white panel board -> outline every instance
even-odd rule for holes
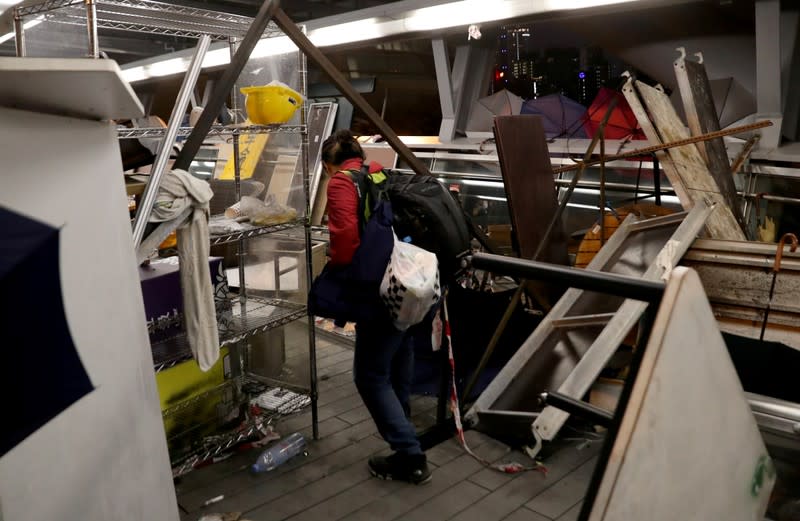
[[[67,115],[80,118],[99,120],[134,118],[144,115],[143,108],[129,84],[122,77],[116,61],[96,59],[32,58],[0,57],[0,106],[58,115]]]
[[[75,345],[95,389],[0,458],[0,490],[4,519],[31,521],[75,520],[106,521],[111,519],[177,521],[179,517],[156,388],[140,286],[136,270],[120,154],[113,125],[15,110],[0,107],[0,205],[60,229],[60,270],[65,313]],[[14,346],[39,350],[47,357],[46,346]],[[36,367],[21,368],[37,379]],[[47,327],[47,317],[41,317],[43,327]]]
[[[595,521],[647,519],[651,521],[694,520],[762,521],[775,477],[772,465],[697,274],[688,268],[679,267],[673,271],[661,305],[617,436],[589,519]]]

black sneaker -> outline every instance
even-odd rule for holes
[[[380,457],[378,456],[370,458],[368,465],[371,475],[386,480],[396,480],[409,482],[413,484],[423,484],[431,481],[431,472],[427,465],[426,457],[424,454],[416,455],[407,455],[395,453],[387,457]]]

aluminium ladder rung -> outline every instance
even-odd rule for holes
[[[597,313],[599,314],[576,315],[553,320],[551,324],[554,329],[571,329],[581,327],[587,327],[607,324],[615,315],[615,313]]]

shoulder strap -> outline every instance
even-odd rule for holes
[[[370,174],[368,165],[364,164],[360,170],[347,170],[342,172],[350,177],[355,186],[358,198],[359,231],[363,231],[366,223],[370,218],[377,202],[383,200],[388,200],[387,183],[388,174],[383,170]]]
[[[369,206],[367,202],[369,193],[369,189],[367,176],[363,171],[353,170],[342,170],[341,172],[348,176],[354,184],[358,199],[358,205],[357,210],[359,221],[359,232],[362,232],[369,217]]]

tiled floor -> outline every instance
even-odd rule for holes
[[[367,458],[376,453],[388,453],[387,447],[378,434],[352,383],[352,347],[319,338],[318,352],[320,440],[311,440],[310,410],[283,420],[276,429],[283,434],[299,431],[309,439],[308,456],[299,456],[270,473],[251,475],[247,469],[258,454],[254,451],[238,454],[226,460],[183,476],[176,486],[183,519],[194,521],[212,513],[242,512],[242,519],[254,521],[301,520],[444,520],[449,519],[482,521],[503,520],[576,520],[600,444],[577,441],[567,443],[547,459],[548,474],[527,472],[511,475],[488,469],[470,456],[452,439],[428,450],[428,458],[433,471],[433,480],[429,484],[417,486],[371,478],[366,469]],[[466,434],[470,446],[482,457],[491,461],[526,460],[525,456],[481,433],[470,431]],[[421,430],[435,419],[435,400],[429,397],[415,397],[412,406],[415,423]],[[287,331],[287,346],[300,330],[302,324]],[[205,501],[221,495],[225,498],[209,507],[202,506]],[[289,349],[289,361],[296,355]]]

